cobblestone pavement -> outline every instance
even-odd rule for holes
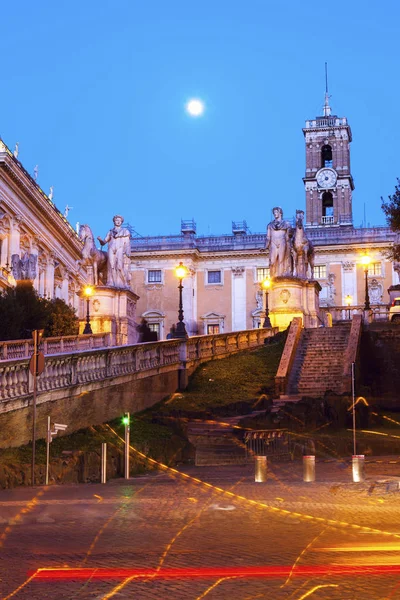
[[[400,457],[366,460],[366,482],[353,484],[349,462],[329,461],[317,463],[317,482],[302,482],[302,465],[299,461],[268,464],[268,482],[255,484],[253,466],[205,467],[180,467],[185,476],[170,471],[155,473],[131,479],[111,481],[105,485],[57,486],[0,491],[0,598],[21,600],[72,599],[179,599],[280,600],[299,600],[309,598],[336,600],[400,600],[400,572],[380,573],[378,568],[400,565]],[[74,568],[125,569],[140,570],[159,569],[159,576],[97,579],[93,571],[82,578],[42,580],[37,569],[64,567],[65,577]],[[246,567],[286,567],[278,576],[249,577]],[[171,569],[183,569],[179,577],[168,579],[163,577]],[[340,567],[354,568],[354,572],[335,574],[328,571]],[[302,575],[305,566],[314,569]],[[231,568],[227,577],[222,568]]]

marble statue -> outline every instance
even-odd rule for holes
[[[67,204],[64,210],[64,214],[63,212],[65,218],[68,218],[69,211],[73,209],[73,207],[71,207]]]
[[[279,207],[274,207],[272,211],[275,219],[269,223],[267,229],[267,235],[266,246],[269,250],[270,277],[287,276],[292,274],[290,237],[291,233],[291,226],[289,222],[283,219],[283,210]]]
[[[310,268],[310,273],[311,279],[313,279],[314,263],[314,249],[311,242],[306,235],[303,222],[304,218],[304,211],[300,210],[296,210],[296,225],[292,240],[291,250],[293,262],[293,275],[297,277],[307,278],[309,266]]]
[[[11,271],[13,276],[16,281],[20,281],[21,279],[21,260],[19,254],[12,254],[11,257]]]
[[[53,199],[53,186],[50,186],[50,189],[48,197],[51,202]]]
[[[36,182],[37,181],[38,175],[38,166],[37,164],[34,168],[33,174],[33,178]]]
[[[33,281],[36,277],[37,273],[36,267],[37,263],[37,255],[31,253],[25,252],[21,259],[18,254],[13,254],[11,257],[11,269],[13,277],[16,281],[27,280]]]
[[[15,158],[18,158],[19,152],[19,142],[17,142],[15,146],[15,148],[13,154]]]
[[[122,226],[124,218],[118,214],[113,217],[114,226],[107,234],[104,240],[100,237],[97,238],[102,246],[108,243],[107,258],[108,256],[107,275],[107,284],[113,286],[121,288],[125,288],[129,287],[130,277],[130,272],[129,268],[130,260],[130,233],[128,229]]]

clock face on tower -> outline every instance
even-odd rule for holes
[[[332,188],[336,185],[337,175],[334,169],[328,168],[322,168],[317,172],[316,177],[317,182],[319,187],[324,188]]]

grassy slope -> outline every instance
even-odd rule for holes
[[[240,352],[226,359],[211,361],[200,366],[192,376],[188,390],[184,393],[174,394],[169,398],[144,412],[131,416],[131,444],[140,449],[152,448],[158,455],[157,449],[161,449],[176,432],[176,428],[154,422],[153,418],[156,413],[165,416],[188,412],[201,414],[206,411],[212,414],[214,410],[238,402],[253,404],[259,399],[260,395],[272,393],[274,378],[284,346],[283,336],[279,343],[264,346],[255,350]],[[70,435],[52,438],[51,452],[52,458],[61,457],[64,450],[98,451],[102,442],[117,443],[114,434],[109,433],[105,427],[97,427],[78,431]],[[28,463],[31,459],[31,444],[17,448],[0,450],[0,463]],[[38,440],[36,451],[36,460],[38,464],[45,463],[45,440]],[[110,423],[120,436],[124,435],[120,418]]]
[[[254,404],[259,400],[262,395],[274,395],[274,378],[277,370],[284,345],[283,335],[278,343],[264,346],[251,351],[240,352],[225,359],[211,361],[200,365],[191,378],[187,391],[173,395],[156,408],[162,414],[180,412],[211,412],[215,409],[220,409],[239,402]]]

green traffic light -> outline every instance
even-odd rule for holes
[[[129,418],[128,416],[124,416],[122,419],[122,424],[127,425],[129,425]]]

